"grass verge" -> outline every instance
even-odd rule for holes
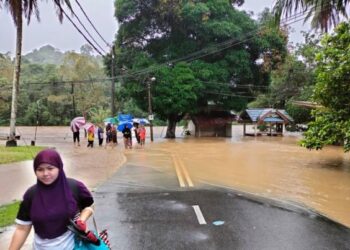
[[[19,207],[20,201],[16,201],[12,203],[0,206],[0,228],[3,227],[13,224],[17,214]]]
[[[40,151],[46,147],[34,146],[24,146],[10,147],[0,146],[0,164],[15,162],[33,159],[36,154]]]

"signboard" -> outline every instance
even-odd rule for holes
[[[149,115],[148,118],[150,121],[154,120],[154,115],[152,114],[153,115]]]

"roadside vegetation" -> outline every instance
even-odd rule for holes
[[[50,46],[46,46],[23,57],[16,124],[33,126],[68,125],[72,118],[85,114],[89,121],[97,123],[110,115],[111,95],[115,97],[115,107],[118,113],[130,113],[137,117],[147,117],[150,108],[155,117],[154,125],[167,124],[166,138],[175,138],[175,127],[186,117],[213,109],[234,111],[238,114],[246,108],[268,108],[285,109],[293,118],[295,122],[308,129],[301,144],[308,149],[321,149],[327,145],[342,145],[345,151],[350,151],[349,71],[350,67],[348,58],[349,52],[350,30],[349,23],[338,23],[339,16],[345,16],[349,2],[324,4],[320,1],[297,0],[293,1],[276,1],[274,11],[266,9],[255,18],[250,14],[237,8],[245,2],[241,0],[223,1],[219,0],[197,1],[156,1],[146,4],[129,0],[115,0],[116,17],[120,25],[112,51],[103,57],[93,55],[93,48],[88,45],[82,46],[80,52],[61,52]],[[0,125],[8,126],[11,109],[11,93],[14,62],[9,54],[0,54]],[[304,43],[295,45],[288,43],[289,33],[287,25],[295,22],[292,14],[296,15],[308,11],[306,19],[312,17],[314,26],[330,33],[306,33]],[[301,101],[319,105],[315,110],[296,104]],[[111,93],[111,76],[115,78],[116,92]],[[321,12],[316,9],[320,4]],[[276,23],[276,16],[280,23]]]
[[[0,146],[0,164],[10,163],[15,162],[27,160],[31,160],[38,152],[45,148],[46,147],[34,146],[26,146],[10,147]]]
[[[16,201],[10,204],[1,205],[0,208],[0,228],[13,224],[17,214],[19,207],[20,202],[18,201]]]

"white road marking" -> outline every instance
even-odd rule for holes
[[[203,215],[199,206],[198,205],[194,205],[192,206],[194,210],[198,220],[199,224],[202,225],[207,224]]]

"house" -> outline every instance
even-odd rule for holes
[[[212,111],[202,112],[195,115],[191,115],[191,121],[188,126],[188,130],[197,137],[232,137],[232,122],[238,117],[233,113],[229,111],[217,110],[210,110]]]
[[[264,134],[271,136],[283,135],[283,127],[288,124],[293,122],[293,118],[289,116],[285,110],[279,109],[265,108],[260,109],[248,109],[243,112],[242,113],[239,118],[239,122],[243,124],[243,136],[256,136]],[[254,133],[248,132],[246,126],[248,124],[253,125],[254,129]],[[257,131],[259,127],[260,127],[260,131]]]

